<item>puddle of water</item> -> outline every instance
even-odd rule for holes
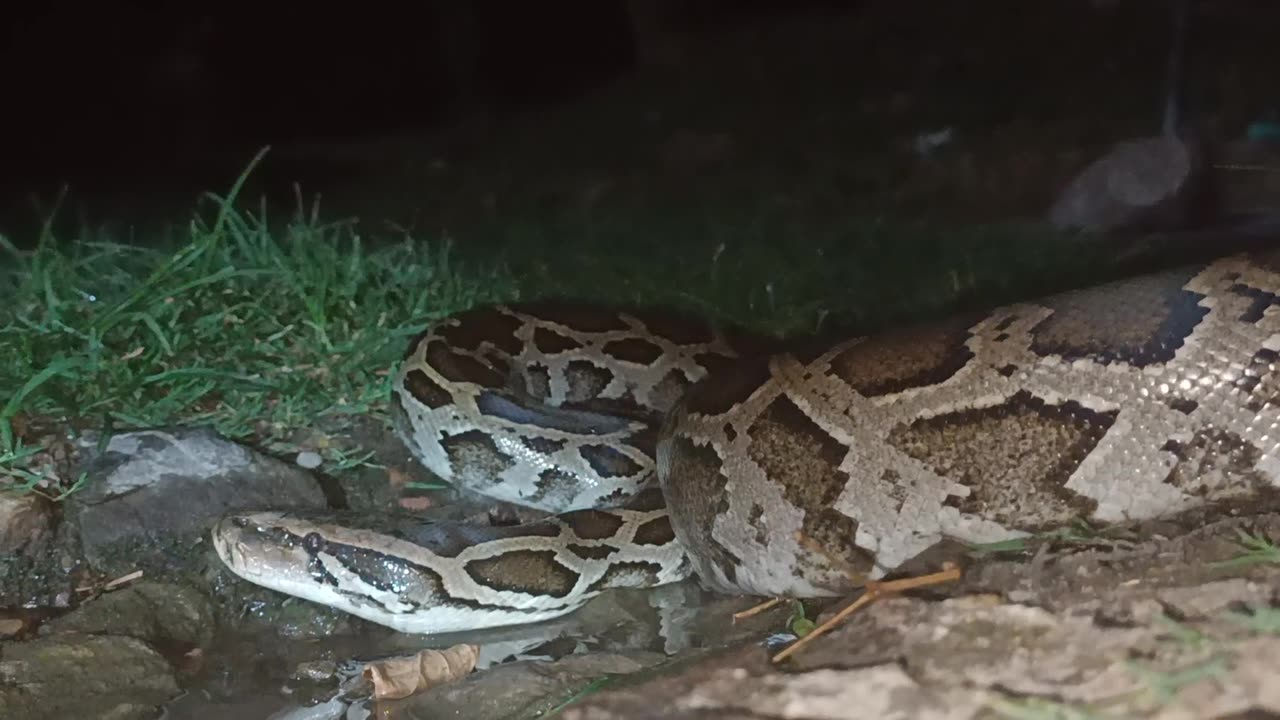
[[[742,599],[726,600],[702,591],[693,580],[649,590],[613,590],[600,595],[572,615],[538,624],[431,636],[409,635],[362,623],[360,632],[309,639],[287,639],[271,635],[225,637],[207,651],[202,671],[188,684],[189,692],[168,705],[166,720],[212,720],[226,718],[266,718],[296,720],[360,716],[360,698],[351,698],[355,706],[347,716],[346,699],[326,707],[339,693],[340,677],[358,674],[361,662],[469,643],[481,647],[476,671],[519,660],[556,660],[570,655],[603,652],[651,651],[673,656],[698,648],[718,647],[752,636],[765,637],[758,624],[733,624],[732,612],[751,603]]]

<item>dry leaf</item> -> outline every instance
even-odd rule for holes
[[[26,626],[24,620],[17,618],[5,618],[0,620],[0,638],[7,638],[17,636]]]
[[[177,669],[180,674],[188,676],[193,676],[197,674],[202,670],[205,660],[205,654],[202,648],[197,647],[189,650],[182,655],[177,665]]]
[[[412,479],[411,475],[407,472],[396,466],[389,466],[387,470],[388,481],[392,489],[399,491]]]
[[[28,417],[24,412],[17,412],[10,420],[11,429],[15,437],[24,440],[28,440],[29,425],[30,425]]]
[[[425,510],[433,507],[434,503],[431,498],[423,496],[413,496],[411,497],[403,497],[398,500],[398,503],[402,509],[416,512]]]
[[[403,698],[428,688],[462,679],[475,669],[480,647],[469,644],[459,644],[443,650],[426,649],[413,656],[391,658],[367,663],[362,674],[374,687],[374,699],[382,700]]]

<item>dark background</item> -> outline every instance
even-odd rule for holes
[[[196,5],[105,0],[96,3],[28,4],[9,8],[0,31],[4,127],[0,140],[0,230],[22,236],[65,188],[85,222],[182,212],[202,190],[224,191],[259,147],[274,147],[254,176],[253,189],[292,202],[293,183],[328,194],[342,211],[402,215],[429,202],[458,208],[475,198],[443,198],[470,180],[390,167],[416,157],[426,169],[450,151],[451,169],[463,166],[458,147],[488,149],[490,170],[534,145],[558,150],[522,160],[521,188],[588,166],[617,178],[633,172],[636,157],[690,154],[669,142],[684,130],[733,137],[734,176],[814,176],[801,157],[837,154],[899,188],[921,188],[904,207],[875,194],[884,190],[862,177],[822,179],[889,211],[919,212],[917,205],[987,208],[992,198],[943,199],[930,194],[940,185],[952,196],[1002,182],[1009,187],[985,191],[1015,214],[1037,212],[1066,177],[1112,141],[1159,131],[1170,32],[1166,0],[938,0],[692,0],[680,1],[561,0],[339,4],[295,3]],[[1276,78],[1280,3],[1257,0],[1199,0],[1194,9],[1190,80],[1196,121],[1210,133],[1238,137],[1246,124],[1280,108]],[[921,180],[918,160],[879,157],[881,149],[908,147],[917,134],[951,126],[965,139],[967,169]],[[339,145],[412,136],[422,141],[358,163],[335,161]],[[372,210],[367,197],[378,183],[399,193],[409,187],[428,191]],[[608,96],[619,122],[583,119]],[[664,127],[637,129],[639,119],[660,111]],[[815,134],[813,122],[841,126]]]
[[[174,162],[171,152],[205,150],[207,142],[244,148],[291,140],[332,140],[436,127],[470,111],[507,112],[571,100],[608,83],[636,66],[637,47],[627,3],[616,0],[554,0],[532,3],[491,0],[360,5],[283,2],[240,6],[106,0],[102,2],[22,6],[6,18],[3,64],[8,126],[5,142],[5,176],[18,183],[116,172],[147,173]],[[745,22],[823,10],[854,11],[862,3],[852,0],[696,0],[664,3],[650,0],[666,30],[717,30]]]

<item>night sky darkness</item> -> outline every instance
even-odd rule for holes
[[[165,170],[185,144],[245,147],[302,139],[343,139],[436,126],[447,120],[460,98],[495,109],[513,109],[573,99],[627,71],[635,61],[626,3],[615,0],[553,0],[529,3],[494,0],[384,4],[368,9],[348,3],[199,4],[104,0],[95,3],[27,4],[5,17],[3,64],[6,125],[3,176],[10,185],[111,173],[154,173]],[[668,14],[671,26],[726,26],[750,17],[803,13],[817,7],[854,7],[851,0],[695,0]],[[471,63],[466,81],[451,71],[461,60]]]
[[[564,106],[633,75],[639,63],[633,9],[626,0],[453,1],[427,0],[406,4],[239,3],[199,4],[152,1],[100,0],[70,3],[27,3],[8,8],[0,22],[0,233],[7,213],[32,214],[27,196],[48,197],[66,184],[83,195],[182,185],[184,191],[223,190],[258,148],[302,142],[327,143],[454,129],[500,116],[507,132],[519,131],[523,110]],[[879,35],[885,47],[814,69],[816,75],[850,78],[830,86],[834,102],[884,104],[898,89],[915,94],[918,108],[941,119],[895,118],[887,134],[918,133],[910,124],[963,121],[954,106],[938,110],[940,93],[952,93],[987,131],[1017,120],[1033,89],[1050,96],[1062,78],[1084,78],[1059,105],[1089,121],[1088,103],[1107,102],[1150,108],[1149,119],[1080,133],[1067,141],[1109,141],[1158,130],[1169,19],[1162,0],[1060,0],[1049,5],[1069,8],[1070,28],[1036,20],[1022,1],[986,0],[956,8],[953,0],[939,0],[965,27],[940,26],[922,36],[949,43],[943,48],[917,41],[921,68],[905,68],[917,46],[894,39],[892,26]],[[1236,113],[1222,129],[1239,134],[1244,119],[1276,110],[1278,98],[1230,86],[1237,78],[1269,74],[1255,60],[1233,60],[1227,55],[1259,39],[1280,17],[1273,0],[1197,0],[1200,20],[1226,31],[1199,32],[1194,44],[1210,62],[1195,62],[1192,71],[1213,79],[1224,68],[1217,90],[1234,96],[1207,99]],[[698,43],[738,27],[811,17],[840,17],[841,27],[859,27],[868,11],[882,23],[893,0],[649,0],[664,9],[663,23],[670,30],[691,30]],[[929,22],[929,0],[911,0],[904,24]],[[319,179],[270,160],[265,172],[295,173],[304,187]],[[1135,84],[1132,92],[1099,86],[1119,73]],[[933,88],[911,88],[910,80],[933,73]],[[1063,140],[1045,131],[1045,146]],[[896,59],[878,66],[877,52]],[[865,97],[879,83],[880,98]],[[1038,80],[1037,72],[1058,74]]]

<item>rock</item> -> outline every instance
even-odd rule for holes
[[[158,717],[161,705],[180,693],[172,669],[162,656],[144,642],[131,637],[72,634],[68,633],[30,641],[5,643],[0,661],[0,716],[8,720],[63,718],[126,720]]]
[[[1094,233],[1170,230],[1182,229],[1190,224],[1202,171],[1201,160],[1193,147],[1175,137],[1159,136],[1121,142],[1105,155],[1085,168],[1060,194],[1049,212],[1050,222],[1059,230],[1081,230]]]
[[[173,546],[177,537],[189,542],[200,538],[215,519],[228,511],[260,508],[309,509],[326,508],[325,496],[314,478],[294,466],[260,454],[204,429],[174,429],[131,432],[113,436],[102,453],[89,457],[96,441],[86,437],[83,448],[88,478],[83,489],[69,497],[68,509],[76,524],[85,556],[96,568],[124,569],[110,562],[113,556],[124,555],[130,562]]]
[[[212,641],[214,630],[214,610],[209,600],[196,590],[187,586],[147,581],[141,581],[97,598],[63,616],[52,619],[41,627],[41,635],[71,632],[87,634],[113,634],[126,635],[164,647],[179,646],[207,647]]]
[[[1194,523],[1191,530],[1178,533],[1142,532],[1137,540],[1100,538],[1083,546],[1063,545],[1009,559],[988,558],[970,565],[962,582],[928,591],[933,598],[899,597],[879,600],[781,665],[774,665],[758,641],[666,664],[643,682],[608,687],[565,708],[564,720],[597,720],[654,717],[674,718],[783,717],[800,720],[869,717],[974,720],[1001,717],[1091,717],[1090,708],[1105,707],[1107,717],[1176,719],[1280,716],[1280,613],[1274,606],[1280,566],[1265,562],[1235,568],[1220,563],[1240,556],[1239,532],[1245,530],[1266,537],[1280,537],[1280,517],[1267,514]]]
[[[33,492],[20,493],[9,491],[0,492],[0,555],[8,555],[20,553],[28,548],[42,545],[50,538],[53,522],[53,505],[45,498]]]
[[[310,470],[318,468],[323,462],[323,458],[317,453],[310,451],[303,451],[296,454],[295,462],[299,467]]]
[[[441,686],[400,701],[380,703],[380,707],[398,717],[413,718],[466,717],[470,720],[494,720],[534,716],[547,711],[568,699],[592,682],[606,676],[633,673],[660,663],[666,658],[658,653],[600,653],[570,656],[554,662],[524,661],[499,666],[471,676],[462,682]]]
[[[325,702],[310,706],[299,706],[273,713],[266,720],[338,720],[348,714],[348,704],[337,698],[333,698]]]
[[[1039,608],[970,597],[934,602],[910,598],[885,599],[781,667],[772,665],[761,648],[753,646],[713,655],[680,671],[590,696],[564,710],[564,720],[607,720],[649,717],[679,718],[780,717],[803,719],[920,718],[963,720],[997,717],[1087,717],[1086,708],[1106,706],[1117,718],[1224,718],[1251,711],[1275,713],[1280,707],[1280,637],[1268,631],[1255,637],[1243,621],[1226,617],[1182,630],[1165,618],[1127,628],[1101,624],[1077,608],[1055,613]],[[1269,615],[1259,618],[1259,628],[1271,621]]]

